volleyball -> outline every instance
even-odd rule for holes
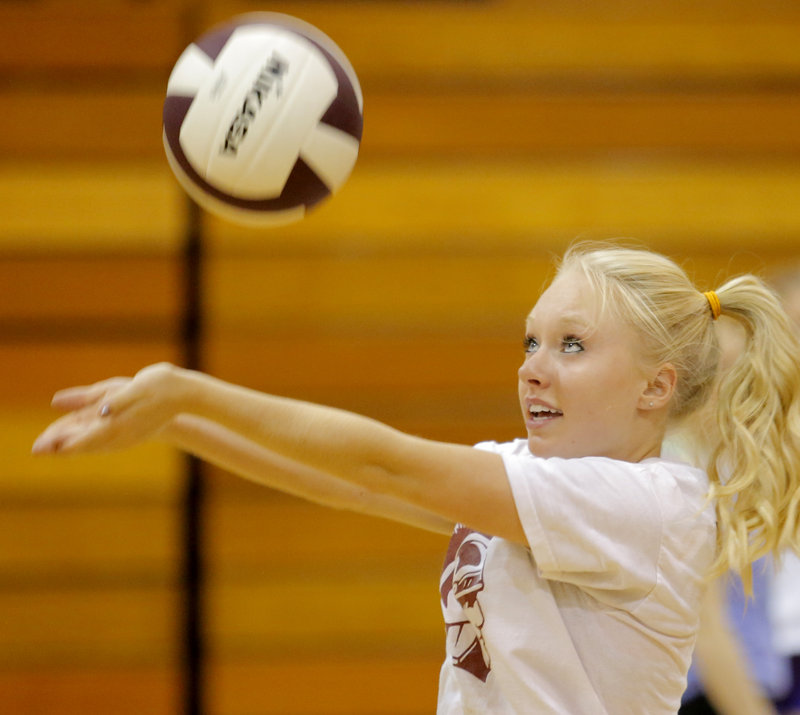
[[[363,122],[363,99],[358,78],[346,56],[331,39],[315,27],[291,16],[274,13],[247,13],[210,29],[186,48],[177,61],[169,77],[163,108],[163,141],[169,165],[183,188],[202,208],[231,222],[259,226],[282,225],[302,219],[307,211],[338,190],[350,175],[359,151]]]

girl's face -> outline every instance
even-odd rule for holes
[[[519,370],[519,394],[531,452],[541,457],[558,457],[605,456],[628,461],[636,461],[659,454],[660,438],[646,408],[648,379],[642,364],[640,342],[634,330],[614,316],[599,314],[597,296],[587,279],[578,271],[568,271],[558,276],[541,297],[526,321],[526,358]]]

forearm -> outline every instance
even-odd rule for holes
[[[708,699],[720,715],[775,715],[776,711],[753,677],[742,645],[734,634],[728,621],[723,583],[717,582],[710,584],[703,606],[702,619],[696,649],[696,653],[702,682]]]
[[[446,520],[406,503],[378,494],[371,493],[358,486],[274,453],[219,425],[197,416],[182,414],[173,419],[159,436],[163,441],[238,475],[268,487],[329,507],[349,510],[389,519],[439,533],[450,533],[453,525]]]
[[[425,501],[419,493],[432,485],[421,483],[434,471],[430,462],[423,466],[416,455],[427,442],[399,432],[371,419],[336,409],[266,394],[230,384],[201,373],[179,371],[181,410],[218,424],[252,442],[282,457],[348,482],[368,492],[387,495],[411,503]],[[447,446],[441,444],[438,449],[427,449],[427,460],[445,459]]]
[[[717,660],[703,660],[701,668],[706,686],[706,696],[720,715],[777,715],[777,711],[750,674],[741,655],[734,649],[728,651],[717,649],[714,656]]]
[[[465,446],[437,442],[405,434],[369,418],[337,409],[267,394],[230,384],[198,372],[177,370],[168,374],[166,396],[161,398],[173,414],[189,413],[219,425],[270,452],[351,485],[351,494],[365,494],[379,501],[382,506],[402,504],[435,517],[437,524],[465,523],[473,528],[521,543],[526,543],[502,460],[499,455]]]

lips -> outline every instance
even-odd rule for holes
[[[527,421],[529,425],[536,426],[544,425],[554,421],[563,416],[563,412],[557,408],[540,400],[532,400],[526,402],[527,412]]]

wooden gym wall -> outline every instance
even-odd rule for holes
[[[31,442],[52,416],[47,405],[55,388],[134,371],[153,360],[182,361],[186,290],[184,247],[194,216],[164,161],[160,135],[160,105],[170,68],[189,39],[209,25],[239,12],[267,9],[300,16],[334,37],[355,65],[365,93],[365,134],[356,170],[341,192],[299,225],[268,231],[246,230],[201,216],[203,246],[201,358],[204,369],[249,386],[355,409],[422,435],[465,442],[513,437],[520,432],[514,389],[523,319],[547,274],[547,262],[573,239],[633,236],[686,262],[705,289],[733,271],[769,269],[795,260],[800,232],[800,6],[775,0],[435,1],[342,0],[268,5],[232,0],[40,0],[0,4],[0,703],[12,713],[174,713],[183,710],[181,532],[186,480],[184,459],[156,444],[113,456],[58,460],[28,457]],[[205,472],[203,551],[206,566],[204,703],[214,715],[432,713],[443,643],[436,584],[447,539],[294,501],[210,469]]]

